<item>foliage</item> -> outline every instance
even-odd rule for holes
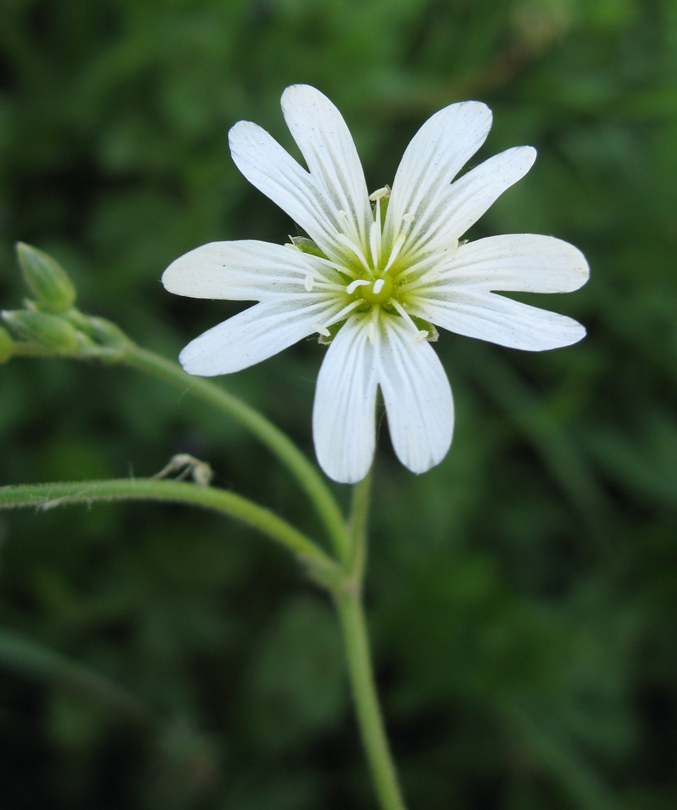
[[[396,464],[381,430],[372,515],[368,602],[386,716],[411,807],[522,810],[674,808],[677,711],[677,419],[677,288],[673,279],[677,237],[677,7],[669,0],[367,0],[226,0],[4,1],[0,7],[0,251],[2,308],[18,308],[24,292],[12,245],[20,239],[53,254],[74,278],[82,306],[123,326],[140,343],[172,357],[191,338],[237,309],[233,304],[181,300],[164,292],[158,280],[167,263],[197,244],[233,237],[282,241],[293,224],[240,176],[229,158],[226,131],[238,119],[256,120],[291,149],[277,101],[285,85],[314,83],[338,104],[355,135],[371,189],[390,181],[409,138],[426,117],[452,101],[479,97],[494,110],[495,126],[477,160],[516,144],[533,144],[540,156],[527,178],[504,195],[469,236],[517,232],[554,233],[584,250],[593,278],[583,291],[551,303],[590,328],[584,343],[542,356],[523,354],[444,334],[438,346],[457,401],[457,434],[442,466],[418,479]],[[2,626],[108,679],[144,702],[163,723],[153,734],[80,694],[1,670],[0,779],[7,808],[336,808],[373,806],[325,600],[273,547],[215,516],[161,505],[105,505],[88,510],[2,516]],[[1,483],[153,475],[176,453],[190,453],[213,466],[216,481],[275,509],[306,532],[318,527],[288,476],[239,427],[130,370],[56,360],[13,360],[0,370]],[[310,341],[224,382],[309,450],[313,384],[325,349]]]

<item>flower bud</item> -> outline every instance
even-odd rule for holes
[[[76,298],[76,291],[68,276],[61,266],[52,258],[44,252],[26,244],[19,242],[17,246],[18,259],[22,270],[25,281],[41,306],[46,310],[57,313],[66,311],[72,307]]]
[[[59,354],[66,354],[81,348],[82,342],[82,337],[72,325],[59,317],[32,309],[34,310],[6,311],[0,313],[4,321],[19,338],[37,345],[46,350]]]
[[[7,330],[0,327],[0,365],[6,362],[14,355],[14,348],[15,344]]]

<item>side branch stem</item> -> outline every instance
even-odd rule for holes
[[[128,365],[149,373],[184,390],[191,395],[199,398],[241,423],[275,454],[295,477],[311,499],[323,521],[338,555],[343,560],[347,559],[349,542],[342,514],[335,500],[318,471],[289,438],[272,423],[256,411],[217,385],[203,378],[188,375],[176,364],[152,352],[133,346],[121,360]]]
[[[34,506],[44,510],[63,505],[124,500],[146,500],[172,502],[193,505],[220,512],[241,521],[281,544],[298,557],[317,578],[329,582],[335,580],[339,571],[337,564],[315,543],[285,521],[267,509],[231,492],[217,488],[200,486],[186,482],[152,479],[120,479],[66,483],[8,486],[0,488],[0,509]]]
[[[363,579],[367,560],[367,534],[372,482],[372,471],[370,470],[366,477],[353,487],[350,515],[348,526],[350,541],[350,552],[348,562],[350,576],[356,581],[361,583]]]

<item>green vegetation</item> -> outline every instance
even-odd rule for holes
[[[382,429],[373,486],[366,601],[383,707],[409,810],[672,810],[677,803],[677,7],[671,0],[329,0],[84,0],[2,0],[0,15],[0,309],[20,311],[26,291],[13,247],[20,240],[53,255],[74,280],[80,309],[117,323],[139,344],[172,359],[190,338],[238,310],[236,303],[184,300],[163,291],[160,274],[181,253],[209,241],[242,237],[284,242],[295,226],[237,172],[228,154],[227,129],[239,119],[255,120],[296,153],[278,107],[281,91],[295,81],[317,85],[340,107],[355,137],[372,191],[390,182],[409,138],[429,115],[453,101],[480,98],[494,110],[494,129],[473,163],[511,146],[531,143],[540,153],[533,170],[486,214],[468,237],[515,232],[551,233],[580,247],[591,262],[591,282],[577,294],[529,299],[579,319],[590,331],[582,344],[538,356],[442,333],[437,347],[451,381],[457,408],[456,437],[441,467],[417,479],[396,463]],[[249,529],[207,511],[158,502],[0,513],[0,802],[3,808],[315,810],[376,807],[349,700],[337,626],[326,597],[283,552]],[[307,537],[330,538],[290,474],[240,426],[200,399],[120,365],[12,356],[12,340],[0,334],[0,484],[153,477],[179,452],[211,464],[215,483],[271,508]],[[312,339],[254,368],[220,381],[225,390],[260,410],[312,456],[310,417],[315,379],[325,348]],[[73,303],[69,289],[49,290],[34,280],[55,312]],[[24,329],[51,329],[53,314],[38,311]],[[88,322],[96,346],[110,323]],[[331,487],[347,510],[349,488]],[[64,348],[71,336],[48,332]]]

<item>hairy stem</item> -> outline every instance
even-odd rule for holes
[[[350,572],[353,579],[361,583],[363,578],[366,565],[367,545],[367,528],[370,506],[372,478],[371,470],[364,479],[353,487],[350,517],[348,526],[351,545],[348,563]]]
[[[70,504],[87,504],[100,501],[129,500],[141,500],[164,501],[193,505],[220,512],[241,521],[276,541],[293,553],[310,571],[313,576],[325,582],[334,581],[339,571],[337,564],[315,543],[271,511],[233,493],[220,489],[183,482],[145,478],[147,479],[119,479],[98,481],[10,486],[0,488],[0,509],[35,506],[43,510]]]
[[[362,737],[378,797],[383,810],[405,810],[405,804],[400,790],[379,704],[371,661],[369,643],[361,595],[359,588],[348,588],[334,595],[342,629],[353,698]]]
[[[351,545],[350,552],[345,568],[346,573],[340,588],[332,590],[341,625],[353,698],[360,730],[377,793],[383,810],[404,810],[405,806],[399,786],[379,704],[372,666],[369,641],[362,596],[362,585],[366,567],[367,533],[370,504],[372,476],[371,472],[353,488],[351,511],[348,527]]]

